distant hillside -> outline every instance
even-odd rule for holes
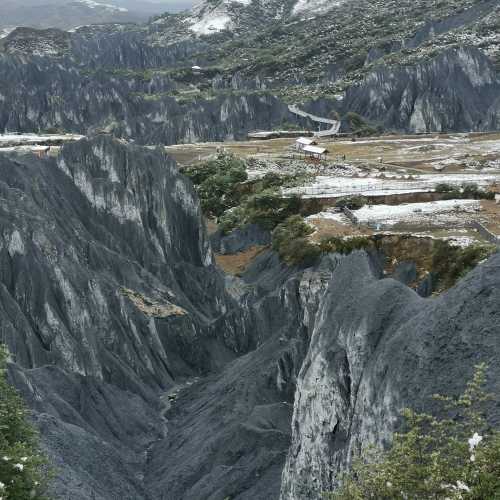
[[[26,0],[21,3],[17,0],[1,0],[0,5],[0,37],[2,29],[20,26],[42,28],[48,28],[71,29],[83,25],[101,23],[145,22],[150,16],[159,14],[165,11],[167,4],[158,2],[153,3],[145,0]],[[174,3],[173,10],[179,10],[186,4],[183,2]]]

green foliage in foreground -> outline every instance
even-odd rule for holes
[[[20,396],[14,388],[8,383],[6,375],[6,362],[7,354],[4,347],[0,347],[0,497],[4,500],[24,500],[30,499],[41,500],[47,498],[44,493],[46,489],[47,473],[44,459],[39,451],[37,435],[29,421],[28,412]]]
[[[217,217],[223,214],[228,209],[237,205],[239,201],[239,195],[235,187],[239,184],[247,180],[247,176],[245,163],[231,154],[225,153],[220,153],[217,157],[200,166],[187,167],[183,172],[191,179],[197,188],[200,199],[203,212],[208,216],[212,216]]]
[[[500,498],[500,431],[489,428],[484,413],[485,404],[490,397],[483,390],[486,366],[482,364],[477,366],[473,379],[468,383],[464,393],[458,398],[436,395],[435,399],[444,405],[444,418],[407,409],[403,412],[405,427],[403,431],[394,435],[392,446],[387,451],[371,450],[368,455],[355,461],[351,473],[342,477],[342,485],[337,491],[325,494],[325,498],[331,500],[363,500],[372,498],[377,500],[416,499],[457,499],[492,500]]]
[[[455,246],[451,246],[448,242],[437,240],[434,246],[432,257],[432,271],[437,279],[438,287],[442,289],[447,289],[451,287],[461,278],[478,265],[478,263],[489,257],[496,249],[494,245],[482,244],[476,244],[463,248]]]
[[[284,222],[278,225],[273,232],[272,241],[272,247],[280,256],[280,258],[290,265],[310,265],[314,263],[321,254],[321,250],[318,246],[311,243],[306,237],[314,232],[313,228],[305,222],[301,216],[296,215],[289,218]]]
[[[470,183],[462,184],[462,188],[445,183],[436,184],[435,191],[438,193],[445,194],[445,199],[474,199],[479,200],[481,199],[490,200],[494,199],[495,195],[494,191],[489,191],[482,189],[475,183]]]
[[[287,175],[283,176],[273,173],[268,173],[258,180],[248,181],[246,170],[246,163],[232,154],[223,152],[207,162],[185,168],[183,172],[192,180],[199,194],[202,209],[206,216],[216,218],[221,229],[226,233],[238,227],[242,227],[248,224],[256,224],[267,230],[272,230],[280,223],[292,215],[297,214],[301,211],[301,202],[298,196],[282,197],[281,192],[281,187],[291,187],[304,180],[302,176]]]

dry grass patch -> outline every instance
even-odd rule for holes
[[[227,274],[238,276],[244,273],[248,267],[257,256],[264,251],[268,247],[256,245],[245,251],[230,255],[226,255],[216,254],[215,257],[217,265]]]

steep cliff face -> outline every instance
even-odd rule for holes
[[[433,407],[432,393],[459,393],[470,378],[475,364],[485,361],[489,366],[489,382],[487,390],[497,397],[500,392],[498,364],[500,328],[499,292],[500,276],[500,258],[498,254],[480,266],[453,289],[436,299],[422,299],[405,286],[392,280],[379,280],[372,272],[365,256],[357,253],[344,260],[335,270],[328,291],[322,300],[308,353],[300,372],[295,398],[292,428],[292,442],[283,474],[281,496],[282,500],[320,499],[323,492],[333,489],[340,473],[348,467],[353,456],[371,444],[386,445],[399,420],[399,411],[406,407],[428,410]],[[497,405],[492,411],[496,421],[499,417]]]
[[[34,410],[47,452],[57,468],[54,497],[75,499],[148,498],[142,482],[145,453],[152,442],[161,437],[166,430],[159,411],[158,395],[182,379],[218,369],[252,344],[233,311],[234,301],[224,290],[224,280],[212,264],[212,255],[205,235],[198,201],[190,182],[178,173],[174,163],[161,152],[125,145],[104,135],[65,146],[58,158],[41,160],[31,155],[0,156],[0,175],[2,235],[0,250],[0,329],[2,342],[6,343],[16,364],[11,370],[12,379]]]
[[[397,423],[398,410],[404,406],[427,407],[430,393],[459,390],[478,360],[491,363],[492,392],[498,395],[499,255],[494,256],[449,293],[437,299],[422,299],[400,282],[380,278],[375,259],[360,253],[345,257],[328,255],[313,269],[290,269],[271,252],[261,254],[241,279],[225,277],[214,266],[194,188],[162,151],[134,146],[104,135],[63,146],[59,158],[40,159],[30,155],[0,155],[0,217],[3,225],[0,252],[0,337],[12,354],[10,377],[34,412],[44,447],[57,472],[52,487],[53,497],[79,500],[224,498],[266,500],[280,497],[287,499],[320,498],[320,493],[334,486],[337,473],[349,466],[352,454],[364,444],[386,442]]]
[[[3,236],[1,249],[2,317],[3,338],[20,364],[30,368],[53,363],[69,371],[103,380],[140,380],[155,386],[165,386],[176,373],[209,368],[212,363],[202,337],[182,354],[182,341],[207,331],[209,322],[226,311],[222,280],[213,270],[211,253],[203,232],[199,205],[190,184],[178,174],[173,162],[159,152],[126,147],[104,135],[91,141],[85,140],[66,146],[58,159],[39,160],[29,156],[1,158]],[[171,330],[179,345],[173,349],[167,347]],[[117,332],[125,332],[126,340]]]
[[[190,183],[162,152],[128,145],[104,135],[65,146],[58,158],[41,160],[31,155],[1,155],[0,164],[2,239],[0,250],[0,335],[12,354],[11,378],[33,411],[44,447],[57,473],[51,489],[55,498],[94,499],[219,498],[222,491],[237,498],[277,498],[288,442],[295,381],[305,353],[316,309],[338,259],[328,257],[314,270],[292,270],[281,264],[274,254],[264,254],[242,280],[226,280],[213,265],[197,198]]]
[[[283,102],[269,95],[221,95],[209,100],[201,97],[185,103],[178,102],[169,92],[175,85],[167,78],[159,78],[146,82],[142,78],[126,80],[99,73],[90,75],[80,72],[72,63],[55,61],[50,58],[0,55],[0,131],[33,131],[55,129],[85,133],[101,130],[112,132],[118,137],[131,138],[142,144],[171,144],[175,143],[243,138],[250,129],[269,129],[283,122],[296,120]]]
[[[347,91],[343,106],[344,111],[353,111],[390,129],[402,130],[413,132],[489,130],[497,128],[500,103],[499,99],[500,81],[491,60],[477,49],[465,47],[447,51],[431,60],[407,67],[380,67],[368,75],[360,85],[352,87]]]
[[[266,254],[261,256],[245,277],[243,283],[250,292],[245,295],[242,306],[247,312],[246,318],[257,337],[257,347],[232,363],[220,373],[180,390],[172,406],[166,413],[168,432],[165,438],[158,441],[152,449],[145,482],[152,484],[151,497],[172,500],[189,500],[195,498],[215,500],[228,497],[241,500],[278,498],[281,473],[290,441],[290,424],[295,382],[309,341],[311,322],[337,260],[329,256],[314,270],[294,271],[281,264],[274,254]]]

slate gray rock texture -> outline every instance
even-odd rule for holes
[[[214,251],[223,255],[230,255],[245,251],[254,246],[270,246],[272,238],[271,232],[263,229],[259,226],[255,224],[250,224],[242,228],[238,228],[226,235],[220,230],[213,234],[210,238],[211,246]]]
[[[176,68],[186,52],[190,53],[189,44],[181,44],[175,49],[158,49],[147,47],[131,33],[94,39],[84,39],[75,35],[72,39],[71,54],[58,58],[42,54],[0,53],[0,133],[11,131],[24,132],[59,130],[87,135],[105,132],[142,144],[173,144],[246,138],[248,131],[261,129],[270,130],[285,122],[301,123],[284,102],[270,95],[228,93],[212,99],[197,98],[183,102],[172,97],[177,85],[167,76],[144,77],[148,69],[162,67]],[[128,72],[135,76],[120,77],[120,72]],[[67,50],[64,46],[53,50]]]
[[[8,345],[12,359],[8,375],[30,407],[44,447],[57,473],[52,485],[53,498],[77,500],[166,500],[217,499],[259,500],[317,498],[320,491],[333,487],[338,471],[344,470],[360,443],[385,442],[397,423],[398,410],[404,405],[427,407],[429,393],[459,391],[477,361],[488,361],[491,367],[491,391],[498,394],[500,256],[496,255],[467,276],[457,287],[438,298],[423,299],[401,282],[382,278],[379,256],[357,253],[347,257],[327,255],[313,269],[288,268],[271,250],[261,253],[241,278],[227,278],[215,267],[197,196],[191,184],[161,150],[134,146],[104,134],[64,146],[57,158],[40,159],[30,154],[3,154],[0,158],[0,339]],[[411,269],[402,269],[400,278],[405,282]]]
[[[355,112],[376,123],[383,125],[385,129],[420,133],[427,132],[454,132],[496,130],[499,126],[500,98],[500,80],[493,62],[482,52],[475,48],[465,46],[455,49],[449,49],[433,58],[408,66],[399,66],[389,67],[381,65],[368,74],[361,83],[348,89],[341,108],[346,112]]]
[[[357,253],[345,258],[334,272],[328,290],[321,303],[308,352],[300,372],[296,390],[292,426],[292,441],[283,475],[281,500],[320,499],[325,491],[330,491],[336,486],[340,473],[348,468],[353,456],[371,444],[386,445],[400,421],[400,411],[406,407],[437,411],[432,394],[459,394],[472,375],[476,364],[483,362],[489,365],[487,391],[495,395],[490,409],[492,421],[497,424],[500,420],[500,377],[498,361],[500,354],[500,254],[496,254],[469,274],[454,288],[436,298],[424,299],[401,283],[391,279],[381,280],[373,275],[365,254]]]
[[[65,146],[58,158],[39,159],[30,154],[0,156],[0,218],[1,224],[0,263],[0,333],[12,356],[11,378],[35,412],[34,421],[39,425],[44,445],[58,472],[52,488],[55,498],[88,499],[149,498],[142,481],[148,447],[166,433],[158,396],[177,383],[177,379],[215,372],[247,348],[244,328],[237,327],[239,319],[233,312],[233,299],[225,292],[223,275],[212,264],[212,255],[204,229],[198,200],[190,181],[178,173],[175,163],[162,152],[128,145],[104,135]]]

